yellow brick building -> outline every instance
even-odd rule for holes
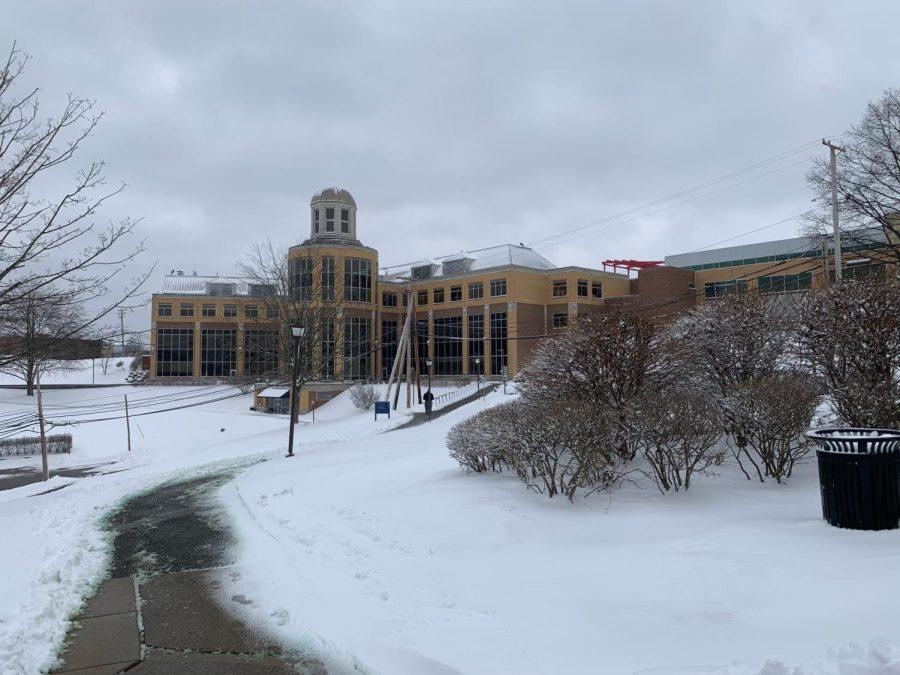
[[[310,360],[319,375],[300,401],[302,411],[358,380],[387,379],[409,302],[413,302],[418,356],[422,373],[426,373],[425,358],[433,360],[432,376],[442,379],[501,376],[505,365],[511,378],[526,361],[539,338],[562,327],[578,312],[600,309],[609,298],[629,295],[631,282],[626,275],[579,267],[557,267],[533,250],[522,245],[506,244],[379,270],[379,252],[362,244],[357,237],[356,202],[347,190],[328,187],[311,199],[310,238],[288,251],[292,279],[340,301],[334,333],[323,332],[318,344],[310,345]],[[265,300],[270,290],[246,278],[203,276],[172,271],[151,301],[151,376],[157,380],[194,381],[273,379],[271,372],[278,367],[273,333],[284,328]]]

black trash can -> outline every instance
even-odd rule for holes
[[[900,521],[900,431],[885,429],[830,428],[811,430],[805,435],[820,446],[817,453],[823,516],[828,523],[837,527],[864,530],[878,530],[897,529]]]

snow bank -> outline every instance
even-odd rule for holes
[[[124,383],[129,371],[129,365],[134,357],[110,358],[106,375],[103,371],[100,358],[93,360],[89,359],[66,361],[64,367],[55,369],[41,376],[42,384],[117,384]],[[24,385],[24,381],[11,372],[0,372],[0,385]],[[121,369],[115,366],[120,362],[124,365]]]

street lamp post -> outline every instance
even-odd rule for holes
[[[291,332],[296,344],[292,367],[290,414],[288,452],[287,457],[293,457],[294,428],[297,411],[298,398],[297,383],[300,357],[301,339],[305,332],[305,327],[301,326],[291,326]]]
[[[475,358],[476,370],[477,393],[477,397],[481,396],[480,395],[480,391],[481,369],[481,358]]]

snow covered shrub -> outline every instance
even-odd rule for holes
[[[649,469],[644,471],[655,483],[661,492],[688,490],[694,475],[710,475],[712,467],[719,466],[725,458],[719,442],[722,435],[721,411],[715,400],[704,391],[693,391],[684,387],[670,387],[652,392],[638,400],[628,416],[628,428]]]
[[[486,409],[454,425],[448,433],[447,442],[451,457],[457,460],[462,467],[474,472],[501,471],[506,464],[506,452],[510,444],[515,442],[516,400]]]
[[[850,426],[900,428],[900,279],[887,279],[869,279],[833,284],[809,294],[800,313],[799,343],[801,355],[808,361],[815,373],[825,379],[837,413]]]
[[[633,457],[635,450],[627,447],[628,437],[623,431],[627,406],[648,388],[661,386],[670,378],[673,371],[663,356],[665,350],[660,349],[661,338],[654,324],[638,316],[620,313],[577,316],[560,334],[539,343],[529,364],[523,368],[524,380],[519,387],[526,399],[535,402],[576,402],[588,405],[617,422],[613,430],[617,438],[615,445],[626,456]]]
[[[369,410],[374,404],[377,399],[377,391],[375,386],[371,383],[357,383],[351,388],[350,393],[351,401],[356,408],[364,410]]]
[[[618,448],[618,425],[613,416],[600,412],[591,404],[583,401],[547,400],[532,400],[524,398],[514,402],[515,441],[508,444],[504,451],[506,462],[529,488],[548,497],[564,495],[572,502],[579,489],[585,489],[588,494],[616,486],[630,471],[627,461]]]
[[[794,375],[774,375],[769,377],[759,378],[739,386],[730,398],[728,403],[740,437],[735,455],[742,470],[749,480],[749,475],[741,460],[747,460],[754,468],[760,481],[764,481],[766,477],[771,477],[780,483],[791,476],[794,466],[809,454],[810,447],[804,433],[810,425],[819,400],[819,392],[815,382],[805,377]]]

